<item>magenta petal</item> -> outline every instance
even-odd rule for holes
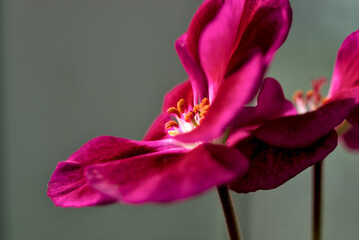
[[[190,53],[195,60],[199,63],[199,59],[198,46],[199,39],[203,30],[212,19],[214,18],[224,2],[224,0],[205,0],[198,9],[193,17],[188,29],[187,34],[188,35],[187,40],[187,48]]]
[[[226,129],[235,117],[253,97],[257,92],[260,86],[263,74],[263,67],[261,55],[257,55],[251,59],[248,64],[241,68],[239,71],[232,75],[222,83],[218,93],[201,125],[192,131],[186,134],[182,134],[175,137],[177,140],[185,142],[208,141],[212,140],[220,136]]]
[[[359,29],[348,36],[344,41],[340,49],[339,49],[333,73],[330,90],[329,91],[329,98],[344,90],[350,88],[359,83]]]
[[[207,82],[204,74],[198,62],[196,62],[194,58],[190,55],[187,49],[186,44],[187,34],[184,34],[176,40],[175,45],[176,50],[179,57],[181,61],[183,66],[187,73],[191,82],[192,87],[194,96],[193,97],[194,101],[202,100],[203,98],[208,96],[207,89]]]
[[[83,176],[84,166],[80,164],[72,162],[60,162],[57,166],[54,172],[48,185],[48,189],[47,194],[52,200],[56,206],[67,207],[81,207],[98,205],[102,205],[112,203],[117,201],[117,200],[104,194],[99,192],[88,185],[86,180]]]
[[[240,116],[235,118],[235,119],[232,123],[232,130],[234,131],[239,128],[243,126],[252,125],[257,125],[269,120],[280,117],[284,116],[295,115],[297,112],[293,105],[290,101],[286,100],[282,89],[278,81],[272,78],[266,78],[263,83],[262,87],[259,93],[257,101],[257,106],[253,107],[247,107],[243,110],[246,112],[240,112]]]
[[[48,196],[51,198],[55,205],[65,207],[80,207],[106,204],[111,203],[117,200],[92,188],[88,183],[84,175],[84,169],[89,165],[108,162],[130,157],[153,153],[165,149],[176,149],[176,147],[172,144],[173,140],[168,140],[148,142],[140,142],[119,138],[107,136],[102,136],[94,139],[83,145],[79,150],[72,154],[67,161],[58,163],[55,171],[54,172],[48,185]]]
[[[261,51],[265,59],[265,63],[267,66],[273,57],[275,51],[280,47],[287,37],[292,21],[292,11],[288,0],[264,0],[260,1],[245,1],[244,11],[240,23],[236,41],[236,48],[230,60],[228,67],[227,75],[234,72],[244,64],[250,57],[254,51]]]
[[[260,190],[267,190],[275,188],[281,185],[301,172],[315,163],[322,161],[328,154],[334,150],[337,145],[337,135],[335,131],[333,131],[328,135],[323,137],[311,145],[305,148],[288,149],[271,146],[253,137],[243,141],[238,144],[237,147],[245,155],[250,158],[250,167],[246,174],[235,180],[230,186],[231,189],[240,193],[245,193]]]
[[[87,176],[92,186],[101,192],[105,193],[123,202],[129,203],[160,202],[169,202],[189,197],[200,193],[210,188],[227,183],[244,173],[248,167],[247,161],[240,152],[232,148],[223,145],[203,144],[187,153],[174,153],[167,151],[149,155],[131,158],[105,164],[99,164],[87,168]]]
[[[354,128],[354,127],[352,128],[343,134],[342,139],[343,139],[346,146],[347,147],[352,150],[359,150],[359,128]]]
[[[200,62],[207,78],[209,90],[209,95],[210,99],[213,99],[217,92],[220,85],[224,79],[228,62],[232,53],[233,45],[234,45],[242,12],[244,0],[229,0],[224,2],[221,8],[214,19],[209,23],[203,31],[200,37],[198,50],[199,52]]]
[[[296,110],[292,103],[285,98],[282,88],[278,81],[272,78],[266,78],[263,83],[263,86],[258,96],[257,105],[257,112],[259,117],[263,119],[267,119],[281,116],[285,116],[297,114]]]
[[[165,125],[166,123],[171,120],[169,114],[165,113],[161,113],[154,121],[151,125],[149,129],[147,131],[143,139],[143,141],[151,141],[160,140],[168,137],[167,130],[166,132]]]
[[[330,102],[319,108],[318,110],[301,115],[284,117],[266,122],[253,132],[254,136],[270,145],[287,148],[300,148],[309,146],[315,143],[320,138],[328,134],[346,118],[354,106],[353,99],[343,99]]]
[[[181,99],[184,99],[187,107],[193,106],[193,94],[191,84],[192,83],[188,80],[176,86],[165,95],[163,104],[162,109],[163,113],[167,112],[168,108],[177,106],[177,102]]]

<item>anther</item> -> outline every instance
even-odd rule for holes
[[[293,101],[296,102],[300,99],[301,100],[303,100],[303,92],[300,90],[296,90],[298,91],[294,92],[293,97]]]
[[[207,114],[207,110],[204,110],[200,112],[200,117],[202,118]]]
[[[188,112],[185,116],[185,120],[186,122],[190,122],[190,121],[194,116],[194,112],[190,112],[192,111]]]
[[[174,107],[170,107],[167,111],[169,114],[174,113],[172,114],[176,114],[178,118],[181,118],[181,113],[178,109]]]
[[[179,132],[178,131],[174,131],[170,130],[169,132],[168,130],[168,134],[171,136],[175,136],[179,134]]]
[[[306,97],[307,100],[312,99],[315,94],[313,90],[309,90],[308,92],[307,90]]]
[[[180,113],[184,113],[184,106],[185,100],[184,99],[180,99],[177,103],[177,108]]]
[[[198,113],[200,112],[199,106],[197,105],[196,104],[193,108],[193,112],[197,114]]]
[[[209,105],[209,101],[208,98],[203,98],[199,106],[201,108],[202,108],[206,105]]]
[[[206,112],[210,107],[210,105],[205,105],[201,110],[201,111],[205,110]]]
[[[165,125],[165,129],[169,129],[173,127],[179,127],[178,123],[175,121],[168,121]]]

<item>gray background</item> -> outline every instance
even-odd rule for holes
[[[163,206],[149,205],[137,207],[121,205],[81,209],[69,209],[55,208],[46,195],[46,185],[57,162],[65,159],[86,141],[99,135],[113,135],[139,140],[160,110],[163,95],[176,84],[184,80],[186,76],[173,48],[174,40],[186,30],[191,18],[201,1],[187,0],[177,1],[171,0],[2,0],[1,51],[1,109],[2,113],[1,130],[2,143],[1,180],[1,219],[0,239],[12,240],[33,239],[124,239],[128,240],[145,239],[180,239],[197,240],[226,239],[225,226],[215,190],[181,203]],[[310,86],[310,79],[324,76],[330,78],[338,47],[347,35],[359,28],[359,2],[355,0],[297,0],[292,2],[294,21],[288,40],[278,53],[269,74],[281,82],[289,99],[297,88],[307,90]],[[246,240],[269,239],[310,239],[310,170],[307,170],[278,189],[235,196]],[[357,239],[359,232],[358,156],[340,147],[325,161],[324,239]]]

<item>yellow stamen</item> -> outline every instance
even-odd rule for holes
[[[313,90],[309,90],[308,92],[307,90],[306,97],[307,99],[311,99],[314,95],[314,91]]]
[[[170,107],[167,111],[170,115],[172,113],[177,115],[177,117],[181,118],[181,114],[179,110],[178,109],[174,107]]]
[[[205,110],[205,111],[209,109],[210,107],[210,105],[205,105],[201,110],[201,111]]]
[[[184,99],[180,99],[177,103],[177,108],[180,113],[184,113],[184,106],[185,100]]]
[[[202,118],[207,114],[207,110],[202,110],[200,113],[200,117]]]
[[[185,120],[186,122],[190,122],[190,121],[194,116],[194,112],[188,112],[185,116]]]
[[[193,112],[197,114],[198,113],[200,112],[199,106],[197,105],[196,104],[193,108]]]
[[[170,130],[169,132],[168,130],[168,134],[171,136],[175,136],[179,134],[179,132],[178,131],[174,131]]]
[[[209,101],[208,98],[203,98],[199,106],[201,108],[202,108],[206,105],[209,105]]]
[[[300,90],[296,90],[298,91],[294,92],[293,97],[293,101],[296,102],[297,102],[298,99],[303,99],[303,92]]]
[[[178,123],[175,121],[168,121],[165,125],[165,129],[169,129],[173,127],[179,127]]]

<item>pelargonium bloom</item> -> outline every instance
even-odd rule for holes
[[[320,91],[321,87],[325,82],[324,78],[313,82],[313,90],[308,92],[305,97],[301,91],[294,94],[294,100],[298,109],[298,113],[291,116],[287,116],[272,120],[266,122],[252,132],[251,137],[241,142],[237,145],[237,149],[242,149],[242,153],[252,156],[249,171],[232,184],[232,189],[238,192],[248,192],[260,189],[270,189],[278,186],[278,181],[272,181],[274,175],[279,171],[293,171],[293,168],[289,169],[288,165],[278,166],[278,161],[268,162],[261,161],[263,158],[262,154],[270,154],[275,155],[280,158],[288,152],[292,154],[294,149],[307,151],[308,157],[315,151],[319,151],[329,147],[332,148],[337,135],[332,131],[336,128],[342,128],[341,124],[348,125],[342,120],[346,119],[351,124],[351,128],[346,132],[344,132],[344,139],[349,147],[358,148],[359,142],[359,30],[347,36],[339,50],[334,69],[329,93],[327,97],[321,96]],[[312,158],[309,166],[321,160],[319,158]],[[323,136],[329,136],[332,140],[328,142],[323,142]],[[297,159],[299,155],[293,154],[291,161]],[[282,148],[281,152],[274,151]],[[301,160],[296,162],[301,165]],[[258,171],[258,169],[263,169],[263,171]]]
[[[98,137],[85,144],[67,160],[58,164],[48,186],[48,195],[56,205],[66,207],[79,207],[106,204],[119,201],[129,203],[158,202],[169,202],[195,195],[215,186],[229,183],[246,172],[248,168],[248,160],[240,151],[233,147],[221,144],[226,141],[229,127],[240,119],[244,119],[245,110],[244,105],[253,99],[261,84],[265,70],[276,49],[282,44],[288,33],[291,21],[291,10],[287,0],[274,1],[266,0],[259,1],[229,0],[225,1],[207,0],[200,7],[190,25],[188,32],[176,42],[176,48],[190,79],[176,87],[165,96],[162,113],[155,121],[142,142],[107,136]],[[278,111],[271,116],[282,113]]]

